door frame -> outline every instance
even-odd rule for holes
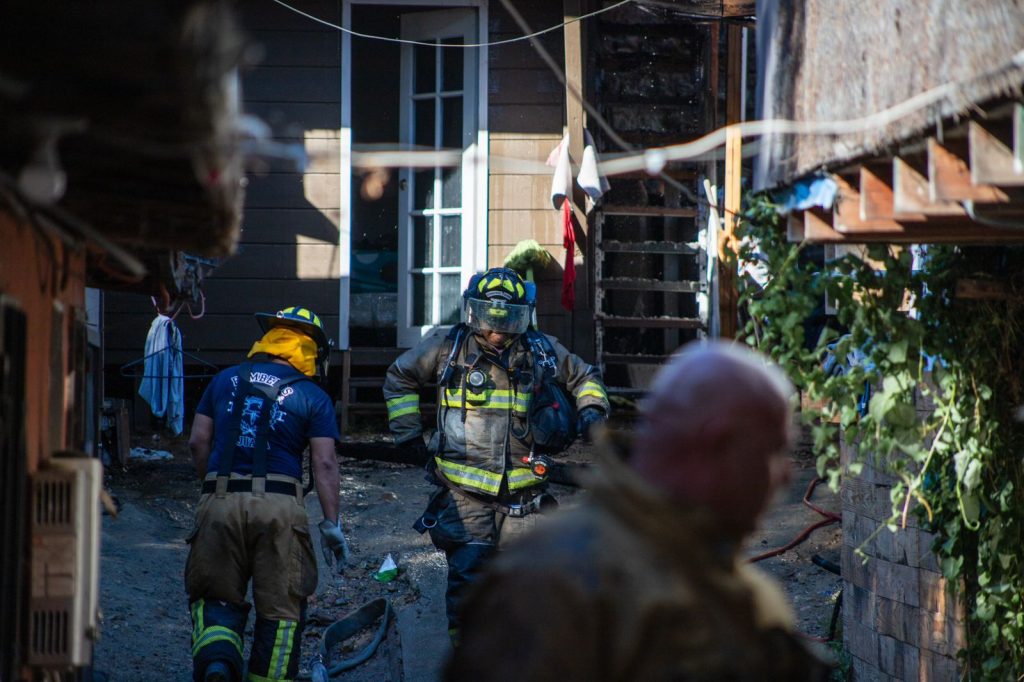
[[[339,175],[340,189],[339,242],[339,312],[338,349],[349,350],[349,314],[351,279],[351,240],[352,218],[351,211],[352,185],[351,42],[353,38],[348,32],[341,32],[341,87],[339,148],[340,162]],[[473,196],[464,197],[464,202],[473,208],[465,213],[470,230],[463,230],[463,239],[470,237],[475,240],[472,250],[475,258],[469,265],[472,270],[481,271],[486,268],[488,236],[488,184],[489,170],[488,151],[489,127],[487,114],[488,82],[488,47],[481,47],[477,50],[477,130],[475,144],[478,163],[473,174]],[[351,30],[351,10],[353,5],[437,7],[437,9],[472,8],[477,12],[476,42],[482,44],[488,42],[488,0],[341,0],[343,28]]]

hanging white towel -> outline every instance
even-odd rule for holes
[[[551,191],[551,199],[553,207],[557,210],[570,195],[572,190],[572,177],[571,164],[569,156],[569,137],[567,134],[556,148],[550,154],[546,164],[555,168],[552,178]]]
[[[592,201],[598,201],[602,195],[610,189],[610,185],[608,181],[599,171],[597,155],[593,139],[589,131],[584,131],[585,146],[580,164],[580,169],[576,179],[577,183],[586,194],[590,196]]]

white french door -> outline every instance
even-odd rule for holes
[[[456,150],[458,162],[455,166],[435,165],[403,169],[400,174],[397,338],[399,347],[411,347],[430,329],[459,322],[461,293],[477,266],[486,238],[485,226],[477,224],[483,199],[477,164],[481,156],[480,147],[478,48],[444,47],[477,42],[477,10],[467,8],[404,14],[401,20],[401,37],[430,45],[402,44],[400,88],[400,141],[405,148],[424,150]]]

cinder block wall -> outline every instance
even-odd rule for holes
[[[843,534],[842,573],[844,581],[843,604],[843,639],[852,659],[853,680],[874,682],[956,680],[960,677],[955,653],[964,646],[963,609],[949,592],[931,547],[935,536],[921,529],[914,515],[909,515],[907,527],[891,534],[885,527],[864,545],[891,512],[890,493],[894,479],[866,465],[861,476],[844,476],[842,495]],[[844,441],[842,445],[843,466],[850,461],[851,449]],[[853,551],[864,543],[862,550],[869,558],[866,563]]]

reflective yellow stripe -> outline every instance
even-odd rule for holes
[[[467,466],[444,460],[438,457],[436,461],[442,474],[451,481],[461,486],[496,495],[500,490],[502,475],[474,467]]]
[[[192,640],[193,646],[196,643],[201,635],[204,628],[203,624],[204,620],[203,613],[203,609],[205,602],[202,598],[192,603],[191,608],[193,623]]]
[[[597,383],[592,381],[588,381],[584,383],[576,397],[579,398],[590,396],[599,398],[603,400],[607,400],[607,395],[603,387]]]
[[[466,409],[470,410],[477,409],[502,409],[506,410],[513,404],[514,392],[506,389],[494,389],[478,392],[466,391]],[[456,408],[462,408],[463,391],[458,389],[448,389],[442,393],[442,406]]]
[[[515,490],[527,487],[539,483],[543,482],[544,478],[536,477],[531,470],[526,468],[514,468],[507,473],[509,490]]]
[[[282,675],[287,672],[287,667],[292,645],[291,629],[296,625],[293,621],[281,620],[278,624],[274,646],[271,658],[268,667],[268,674],[273,674],[273,679],[283,679]]]
[[[525,414],[528,413],[532,394],[530,393],[520,393],[515,398],[514,409],[516,412]]]
[[[229,628],[222,626],[212,626],[204,630],[202,634],[193,645],[192,650],[192,655],[194,659],[200,650],[205,647],[216,642],[223,641],[228,641],[232,643],[238,651],[239,655],[242,656],[242,644],[240,636],[235,632]]]
[[[268,677],[262,676],[249,672],[247,675],[248,682],[283,682],[293,679],[286,677]]]
[[[409,394],[385,401],[388,409],[388,417],[389,421],[393,420],[408,414],[419,414],[419,394]]]

